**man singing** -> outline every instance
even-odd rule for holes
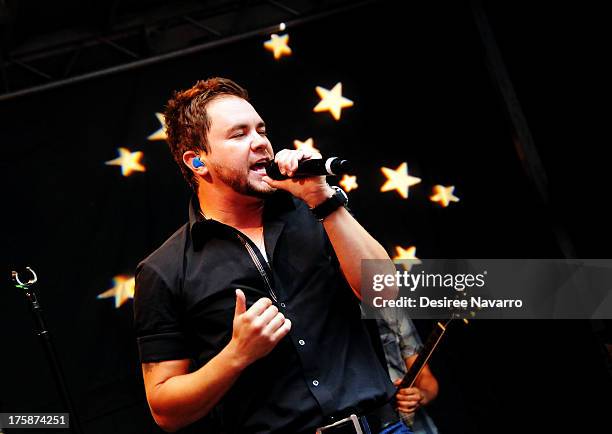
[[[195,193],[189,208],[189,221],[138,266],[136,274],[135,321],[147,399],[154,419],[163,429],[170,432],[214,418],[218,424],[214,432],[241,433],[314,433],[315,429],[356,413],[372,432],[405,432],[389,400],[395,392],[360,318],[361,259],[390,259],[382,246],[346,211],[346,194],[327,185],[325,177],[291,178],[301,160],[321,157],[306,151],[283,150],[274,155],[263,121],[248,100],[247,92],[231,80],[216,77],[174,94],[165,113],[169,146],[173,156]],[[288,180],[275,181],[266,176],[265,166],[273,159]],[[356,432],[334,427],[323,432]]]

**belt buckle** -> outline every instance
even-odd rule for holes
[[[316,434],[322,434],[326,431],[332,428],[337,427],[347,422],[352,422],[356,434],[363,434],[363,431],[359,422],[358,418],[355,414],[351,414],[351,415],[334,423],[321,427],[317,428]]]

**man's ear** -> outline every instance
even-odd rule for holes
[[[197,175],[204,176],[208,174],[208,169],[204,161],[202,161],[200,156],[195,152],[190,150],[183,153],[183,161],[185,165]]]

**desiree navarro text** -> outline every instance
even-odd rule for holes
[[[486,308],[523,308],[523,301],[519,299],[488,299],[480,297],[470,297],[470,299],[450,299],[444,296],[441,300],[422,296],[417,299],[409,297],[401,297],[395,300],[387,300],[381,297],[374,297],[373,302],[373,306],[377,308],[448,308],[462,309],[473,308],[479,309]]]

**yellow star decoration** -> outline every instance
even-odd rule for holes
[[[102,299],[114,297],[115,301],[115,307],[118,308],[124,304],[129,299],[133,299],[134,295],[135,281],[134,277],[131,277],[123,275],[118,275],[113,278],[113,287],[102,293],[97,296],[97,299]]]
[[[421,182],[421,178],[410,176],[408,172],[407,162],[404,162],[395,170],[384,167],[380,169],[387,178],[387,180],[380,190],[381,192],[385,192],[395,190],[405,199],[408,199],[409,187]]]
[[[423,263],[415,256],[416,250],[416,246],[411,246],[406,249],[396,245],[396,254],[393,258],[394,263],[402,265],[406,271],[410,271],[413,265],[417,265]]]
[[[289,40],[289,35],[287,34],[279,36],[276,34],[272,34],[270,39],[264,43],[264,47],[268,50],[273,52],[276,60],[280,59],[284,55],[290,55],[292,52],[291,48],[287,45]]]
[[[339,183],[343,188],[345,192],[350,192],[350,191],[358,188],[358,185],[356,181],[356,176],[351,176],[347,174],[345,174]]]
[[[155,115],[159,121],[161,125],[160,129],[159,129],[147,137],[147,139],[152,141],[155,140],[165,140],[167,139],[166,128],[165,118],[163,114],[159,113],[155,113]]]
[[[446,187],[441,185],[435,185],[433,188],[434,194],[430,198],[431,201],[439,203],[442,207],[446,207],[452,202],[459,202],[460,199],[453,194],[455,187],[451,186]]]
[[[298,150],[309,150],[320,154],[320,151],[316,148],[314,147],[314,143],[313,138],[309,138],[305,141],[294,140],[294,145],[297,151]]]
[[[342,83],[338,82],[331,90],[329,90],[319,86],[316,87],[316,91],[321,99],[321,101],[314,107],[313,111],[316,112],[329,111],[336,120],[339,120],[341,116],[341,110],[344,108],[353,106],[354,102],[342,96]]]
[[[123,176],[128,176],[134,171],[138,171],[142,172],[146,171],[145,167],[139,162],[143,155],[141,151],[134,152],[130,152],[128,148],[119,147],[118,150],[120,155],[118,158],[105,162],[106,165],[112,165],[121,166],[121,171]]]

